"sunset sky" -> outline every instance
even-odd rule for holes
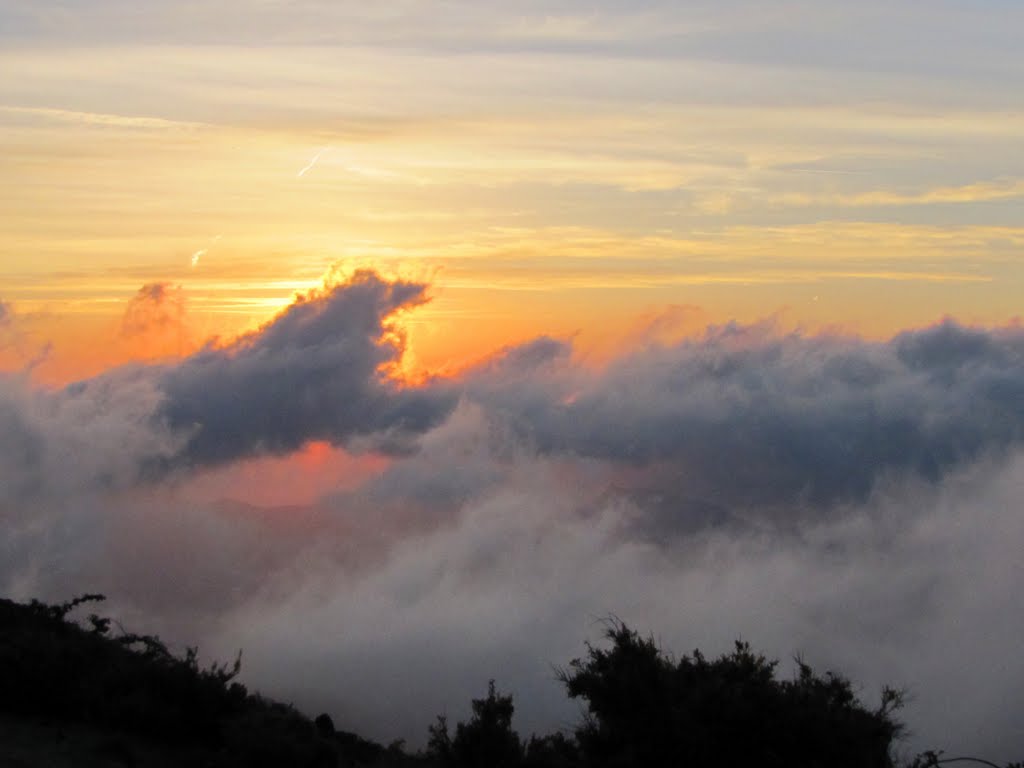
[[[694,305],[715,321],[780,315],[803,328],[839,327],[879,337],[949,315],[970,323],[1003,323],[1019,314],[1024,285],[1020,212],[1024,186],[1024,112],[1019,95],[1024,59],[1017,44],[1024,11],[1013,2],[857,3],[526,3],[97,2],[0,3],[0,285],[27,335],[16,351],[3,349],[8,366],[53,343],[39,377],[64,381],[144,349],[110,339],[137,288],[156,281],[182,287],[190,344],[257,325],[339,263],[430,279],[434,301],[416,314],[411,350],[415,365],[433,370],[462,366],[495,347],[542,333],[578,334],[583,349],[606,347],[622,328],[675,305]]]
[[[1024,420],[1024,6],[1012,0],[709,2],[194,0],[0,0],[0,513],[9,521],[0,549],[0,590],[21,598],[103,588],[124,613],[182,643],[248,651],[250,680],[305,707],[326,709],[377,738],[419,738],[442,707],[457,713],[491,676],[518,696],[529,727],[566,723],[548,672],[594,636],[593,618],[613,612],[687,649],[745,638],[784,658],[799,649],[872,685],[889,680],[923,692],[908,713],[924,749],[967,746],[999,759],[1021,759],[1024,732],[1006,716],[1024,706],[1019,656]],[[411,663],[427,647],[439,656],[428,669]],[[345,680],[379,692],[345,698]]]

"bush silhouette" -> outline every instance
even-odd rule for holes
[[[583,760],[589,765],[613,768],[656,765],[782,768],[891,768],[891,748],[902,727],[891,715],[902,699],[898,693],[887,689],[877,710],[863,708],[846,679],[830,672],[820,677],[801,661],[796,679],[781,682],[775,678],[776,663],[752,652],[746,643],[737,642],[734,651],[710,662],[698,652],[676,661],[664,654],[650,638],[643,638],[620,622],[611,622],[605,637],[613,643],[608,649],[589,646],[586,659],[576,659],[558,673],[570,696],[586,701],[586,715],[576,734]]]
[[[689,768],[893,768],[892,748],[903,727],[893,716],[902,701],[899,693],[887,688],[877,709],[863,707],[846,678],[830,672],[820,676],[798,658],[796,676],[787,680],[776,679],[776,664],[739,642],[731,652],[711,661],[696,651],[677,660],[619,621],[608,622],[604,647],[587,646],[587,654],[556,673],[571,697],[585,704],[584,717],[571,736],[557,732],[523,741],[512,727],[514,701],[489,683],[486,697],[472,701],[472,716],[451,732],[443,715],[431,729],[426,751],[409,755],[399,741],[386,747],[335,727],[328,714],[310,720],[291,707],[252,694],[235,680],[241,661],[200,668],[195,648],[178,658],[156,636],[110,632],[111,620],[92,615],[78,625],[67,617],[78,605],[102,600],[102,595],[87,595],[57,606],[0,601],[0,717],[91,729],[96,745],[88,755],[127,764],[144,744],[178,756],[166,764],[203,765],[213,768],[256,768],[284,765],[300,768],[346,768],[350,766],[445,768],[633,768],[637,766],[678,766]],[[940,768],[947,764],[996,765],[978,758],[945,757],[939,752],[922,752],[907,768]]]
[[[511,726],[514,709],[512,697],[499,695],[496,691],[494,681],[490,680],[486,698],[472,700],[473,715],[467,723],[458,723],[454,737],[450,736],[446,718],[439,715],[437,724],[429,728],[428,752],[447,768],[510,768],[522,764],[523,746],[518,735]]]
[[[129,735],[188,755],[208,755],[203,764],[224,768],[289,765],[304,768],[327,768],[337,763],[338,746],[318,734],[313,723],[288,706],[261,699],[233,680],[240,670],[240,657],[231,665],[216,664],[201,669],[194,647],[178,658],[156,636],[125,633],[110,637],[110,620],[90,615],[87,629],[68,620],[69,612],[83,603],[103,600],[102,595],[87,595],[54,607],[37,602],[26,605],[0,599],[0,715],[96,728],[97,733]],[[109,738],[101,747],[113,759],[128,753],[120,736]]]
[[[525,768],[570,768],[580,765],[579,751],[576,742],[558,731],[541,737],[532,736],[526,746],[522,763]]]

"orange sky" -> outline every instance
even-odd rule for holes
[[[31,366],[38,381],[63,382],[127,360],[186,353],[213,335],[230,336],[266,321],[298,292],[318,285],[328,271],[368,267],[431,282],[433,301],[409,316],[409,371],[453,371],[501,346],[541,333],[574,337],[581,354],[602,358],[622,343],[636,343],[638,327],[681,306],[700,307],[705,323],[778,317],[791,326],[883,336],[951,314],[968,323],[1002,324],[1019,315],[1024,286],[1024,233],[1019,214],[1024,192],[1024,114],[1011,83],[1024,62],[986,14],[943,6],[926,23],[961,32],[941,51],[898,18],[879,28],[870,12],[835,15],[813,6],[802,10],[803,32],[767,12],[719,8],[510,12],[480,9],[461,15],[458,35],[432,15],[386,18],[342,4],[314,27],[267,7],[238,27],[212,7],[202,25],[170,4],[151,11],[161,24],[137,29],[101,2],[74,25],[28,9],[10,12],[9,45],[0,49],[0,99],[0,296],[9,310],[0,332],[0,365],[10,370]],[[180,316],[126,334],[123,319],[140,287],[156,282],[173,288]],[[856,46],[861,26],[883,68]],[[822,45],[805,48],[808,28]],[[658,333],[671,336],[671,322],[661,319]]]

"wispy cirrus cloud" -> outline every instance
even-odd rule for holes
[[[195,129],[204,127],[203,123],[168,119],[157,117],[115,114],[99,112],[80,111],[47,107],[9,105],[0,105],[0,112],[8,115],[33,117],[62,122],[77,123],[89,125],[161,130],[174,129]]]
[[[854,208],[969,203],[1014,199],[1024,195],[1024,180],[1010,178],[990,181],[982,181],[956,186],[942,186],[915,192],[899,192],[888,190],[878,190],[847,194],[829,194],[813,195],[794,193],[781,195],[775,199],[776,204],[784,206],[837,206]]]

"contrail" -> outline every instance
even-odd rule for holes
[[[318,161],[321,156],[328,148],[325,147],[316,153],[306,166],[298,172],[297,177],[301,177],[315,165]]]

